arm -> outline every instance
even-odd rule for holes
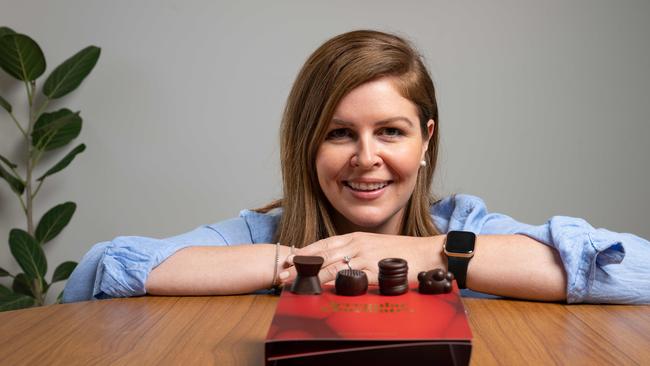
[[[554,249],[526,236],[520,235],[478,235],[475,247],[475,254],[468,267],[467,284],[471,290],[503,296],[533,300],[554,301],[566,299],[566,277],[559,257]],[[378,261],[385,258],[398,257],[407,260],[409,268],[409,283],[417,282],[417,273],[437,268],[446,268],[447,264],[442,249],[446,235],[439,235],[431,237],[415,237],[384,235],[365,233],[354,233],[324,239],[297,251],[295,255],[316,255],[324,257],[324,263],[319,276],[320,282],[325,283],[335,280],[337,272],[348,267],[343,262],[343,257],[347,255],[352,257],[351,264],[353,268],[365,271],[371,284],[377,284]],[[286,282],[293,280],[296,274],[295,269],[291,266]]]
[[[228,246],[232,243],[245,243],[262,242],[266,236],[251,236],[249,225],[242,217],[220,222],[216,224],[203,226],[182,235],[164,239],[130,236],[117,237],[111,241],[97,244],[84,256],[66,284],[63,301],[68,302],[117,297],[137,296],[147,294],[146,281],[151,271],[183,249],[191,247],[222,247],[225,252],[238,250]],[[271,232],[272,226],[258,224],[254,233],[260,233],[267,229]],[[270,257],[268,266],[272,268],[273,257]],[[265,251],[261,248],[258,253]]]
[[[600,228],[596,229],[583,219],[563,216],[553,216],[545,224],[536,226],[521,223],[505,215],[488,212],[484,202],[479,198],[467,195],[459,195],[442,200],[431,208],[432,216],[437,227],[444,232],[455,230],[473,231],[481,236],[506,234],[525,236],[548,247],[560,261],[566,276],[566,301],[570,303],[586,302],[591,303],[650,303],[650,268],[647,264],[650,259],[650,242],[640,237],[626,233],[618,233]],[[549,276],[553,270],[549,268],[538,268]],[[505,271],[509,268],[494,268],[493,271]],[[510,267],[518,263],[507,262]],[[490,255],[494,254],[490,246]],[[501,248],[509,252],[511,249]]]
[[[276,248],[276,244],[254,244],[223,247],[188,247],[177,252],[151,271],[146,282],[147,293],[157,295],[219,295],[249,293],[260,289],[272,287],[273,267]],[[290,247],[280,245],[279,250],[279,258],[278,273],[282,268],[282,264],[289,253]]]
[[[532,300],[551,301],[566,301],[566,275],[561,261],[557,252],[552,248],[524,235],[478,235],[475,246],[475,255],[469,263],[467,277],[467,287],[472,290],[502,296]]]
[[[542,225],[536,226],[520,223],[505,215],[489,213],[481,200],[473,196],[460,195],[441,201],[432,208],[432,215],[435,225],[444,233],[455,229],[478,233],[474,256],[468,267],[467,285],[472,290],[499,295],[535,300],[565,300],[570,303],[650,303],[650,242],[635,235],[594,228],[583,219],[560,216],[554,216]],[[377,283],[377,261],[384,258],[401,257],[409,262],[409,280],[413,281],[418,271],[447,266],[442,251],[444,235],[425,238],[419,238],[361,233],[354,233],[325,239],[299,250],[296,254],[307,255],[322,255],[326,261],[319,275],[324,283],[334,280],[338,270],[348,268],[342,261],[344,255],[352,256],[352,267],[366,272],[371,283]],[[287,281],[295,277],[295,270],[289,269]]]

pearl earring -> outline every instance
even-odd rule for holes
[[[421,160],[420,162],[420,166],[425,167],[427,164],[425,160]]]

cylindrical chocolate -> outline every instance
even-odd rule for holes
[[[404,285],[403,285],[395,287],[390,287],[386,288],[386,287],[382,288],[380,284],[380,291],[382,295],[391,296],[400,295],[405,293],[408,292],[408,284]]]
[[[381,294],[389,296],[400,295],[406,293],[408,290],[408,266],[406,260],[399,258],[386,258],[378,262],[379,269],[378,280]]]
[[[323,257],[317,256],[294,256],[293,261],[297,271],[297,275],[291,286],[290,291],[296,294],[304,295],[315,294],[320,294],[322,290],[318,276],[321,267],[324,261]]]
[[[335,282],[335,287],[337,295],[352,296],[362,295],[367,292],[368,284],[367,275],[362,270],[349,269],[345,269],[338,272]]]

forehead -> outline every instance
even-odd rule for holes
[[[405,116],[417,122],[418,112],[417,107],[413,102],[401,95],[391,78],[386,77],[371,81],[363,84],[354,89],[342,98],[335,110],[333,118],[353,122],[377,121],[397,116]]]

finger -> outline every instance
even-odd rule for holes
[[[351,248],[343,247],[343,250],[336,248],[331,251],[322,254],[324,261],[320,271],[319,272],[319,279],[321,283],[323,283],[335,280],[336,276],[340,270],[347,269],[366,269],[370,271],[367,273],[373,273],[369,269],[371,268],[368,262],[358,257],[353,257],[358,253],[350,251],[356,250],[356,248]],[[279,280],[283,283],[292,282],[297,275],[297,270],[293,262],[293,256],[289,256],[283,266],[284,270],[279,273]],[[346,264],[345,257],[350,256],[350,259]],[[301,252],[295,255],[303,255]]]
[[[378,285],[378,277],[377,273],[366,269],[362,271],[366,274],[368,280],[368,284],[371,285]]]
[[[378,268],[372,261],[362,258],[358,257],[352,259],[349,263],[350,267],[355,270],[360,270],[365,273],[368,280],[369,285],[374,285],[378,284],[378,274],[377,272]]]
[[[311,250],[308,254],[300,253],[300,255],[308,255],[319,256],[323,258],[323,268],[337,262],[343,262],[345,257],[354,258],[359,254],[359,247],[352,242],[340,241],[328,247],[327,249],[319,250]]]
[[[340,270],[347,269],[347,267],[345,264],[338,262],[340,263],[333,263],[328,266],[322,268],[318,274],[319,280],[321,284],[329,282],[335,280],[337,274]]]
[[[318,274],[320,283],[323,283],[335,280],[338,271],[344,269],[348,269],[348,266],[342,262],[337,262],[327,266],[323,266]],[[290,266],[290,267],[281,272],[278,277],[281,283],[286,284],[294,281],[297,275],[297,270],[295,266]]]
[[[351,235],[338,235],[319,240],[305,247],[299,249],[295,254],[304,255],[320,255],[320,253],[325,252],[332,249],[339,248],[345,246],[350,243]]]
[[[280,273],[278,277],[281,284],[286,284],[292,282],[295,278],[297,274],[297,272],[295,266],[290,266]]]
[[[286,268],[293,265],[293,258],[294,258],[296,254],[290,254],[285,260],[284,267]]]
[[[280,281],[284,286],[294,281],[297,275],[297,272],[294,266],[291,267],[280,273],[279,277]],[[366,274],[368,281],[369,285],[378,285],[378,278],[377,273],[371,270],[367,269],[360,269]],[[332,271],[336,271],[334,278],[328,281],[327,279],[332,275],[329,274],[319,273],[319,281],[322,283],[334,285],[335,283],[336,275],[340,270],[333,269]],[[349,269],[346,264],[343,269]]]
[[[319,279],[321,283],[327,283],[336,279],[338,272],[342,270],[355,269],[361,270],[365,272],[368,269],[365,261],[357,259],[356,260],[352,259],[349,263],[337,262],[333,263],[330,265],[322,268],[319,273]],[[365,274],[368,276],[368,273]]]

